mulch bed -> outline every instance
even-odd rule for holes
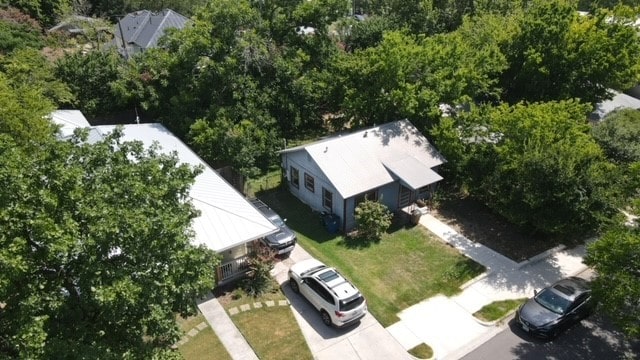
[[[450,198],[452,199],[441,200],[437,206],[431,210],[431,214],[470,240],[480,243],[492,249],[517,262],[521,262],[557,245],[558,243],[549,237],[540,234],[534,235],[526,233],[500,216],[494,213],[486,206],[469,198]]]

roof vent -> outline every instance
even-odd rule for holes
[[[325,153],[328,152],[328,146],[324,148],[326,149],[324,151]]]
[[[363,135],[364,138],[366,138],[368,134],[368,131],[365,131]]]

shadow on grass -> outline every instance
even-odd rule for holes
[[[321,243],[335,239],[342,235],[335,233],[330,233],[323,225],[320,213],[314,211],[308,206],[302,203],[285,189],[281,187],[279,188],[266,190],[257,192],[255,195],[268,205],[282,217],[290,228],[300,234],[316,242]]]

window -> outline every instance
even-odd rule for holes
[[[323,207],[330,211],[331,212],[333,211],[332,206],[332,196],[333,196],[332,192],[331,192],[325,188],[323,188]]]
[[[371,190],[373,191],[366,192],[356,196],[355,201],[355,207],[357,207],[360,203],[365,201],[366,200],[373,201],[377,201],[378,199],[378,191],[376,190]]]
[[[315,192],[314,182],[314,178],[308,174],[306,172],[304,178],[305,182],[305,186],[309,191],[314,192]]]
[[[291,184],[297,188],[299,188],[299,173],[298,169],[291,166],[290,169],[291,177],[290,182],[291,180]]]

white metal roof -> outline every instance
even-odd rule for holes
[[[400,120],[349,134],[330,138],[310,144],[284,150],[282,152],[306,151],[328,178],[344,199],[392,182],[399,178],[414,189],[433,183],[442,179],[432,168],[441,164],[446,161],[421,133],[407,120]]]
[[[215,251],[219,252],[262,237],[277,231],[277,228],[216,172],[201,159],[187,146],[162,125],[156,123],[152,124],[132,124],[123,126],[123,141],[141,140],[147,148],[157,141],[163,153],[169,153],[175,151],[181,163],[204,166],[204,171],[196,177],[195,182],[190,191],[190,196],[195,207],[201,212],[200,216],[193,221],[193,229],[196,233],[195,244],[202,244]],[[114,130],[117,125],[106,125],[93,127],[104,135]]]
[[[640,100],[634,97],[619,92],[613,91],[614,95],[612,99],[604,101],[601,103],[597,104],[595,110],[592,112],[591,117],[592,120],[599,120],[603,119],[606,115],[618,109],[630,108],[633,109],[640,109]]]
[[[87,120],[84,116],[81,111],[77,110],[55,110],[50,115],[51,121],[56,124],[61,126],[59,130],[60,137],[64,139],[69,137],[73,135],[73,131],[77,128],[82,128],[91,126]]]

